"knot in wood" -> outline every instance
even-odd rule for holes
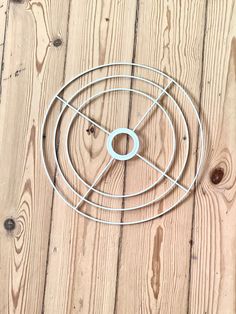
[[[224,174],[224,170],[222,168],[218,167],[214,169],[211,173],[211,174],[210,178],[212,183],[216,185],[220,183],[222,181]]]

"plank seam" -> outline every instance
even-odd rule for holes
[[[193,209],[191,225],[191,235],[189,243],[190,243],[189,265],[189,283],[188,287],[187,304],[187,314],[191,313],[190,312],[190,293],[191,283],[192,277],[191,279],[192,265],[192,258],[191,258],[193,250],[193,246],[194,242],[193,243],[194,229],[195,216],[196,198],[197,187],[197,183],[196,181],[194,185],[193,200]],[[202,104],[202,94],[203,84],[204,74],[205,54],[206,33],[207,20],[208,12],[208,0],[206,0],[205,7],[205,11],[203,37],[202,59],[201,71],[200,86],[200,94],[199,113],[199,117],[201,120]],[[197,150],[198,152],[199,136],[199,129],[198,127],[197,134]],[[195,168],[195,172],[196,172],[198,160],[198,156],[197,154]]]

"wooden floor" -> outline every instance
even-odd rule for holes
[[[43,313],[97,313],[108,314],[166,313],[236,314],[236,1],[232,0],[82,0],[10,0],[0,0],[0,78],[1,82],[0,101],[0,205],[0,313],[20,313],[24,314]],[[151,222],[132,226],[110,226],[89,221],[73,211],[54,193],[45,174],[40,154],[40,133],[43,119],[50,100],[63,83],[82,71],[94,66],[115,61],[134,62],[153,66],[171,75],[189,92],[199,111],[204,127],[206,139],[206,157],[203,174],[197,187],[186,201],[166,215]],[[110,189],[122,189],[123,184],[111,182]],[[136,180],[132,179],[125,185],[132,187]],[[127,110],[122,117],[129,120]],[[197,130],[193,135],[196,141],[198,135]],[[100,144],[105,144],[100,136]]]

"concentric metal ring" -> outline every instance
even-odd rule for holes
[[[151,220],[162,215],[170,210],[182,201],[187,195],[194,184],[199,173],[203,158],[204,146],[203,132],[201,123],[196,109],[189,97],[180,85],[167,75],[158,70],[145,65],[142,65],[130,63],[124,63],[114,63],[103,65],[88,70],[73,78],[68,84],[64,85],[53,99],[43,121],[42,132],[42,142],[41,147],[44,166],[50,182],[57,193],[62,197],[66,204],[67,204],[82,215],[95,221],[111,224],[118,224],[122,225],[139,223]],[[177,186],[183,189],[185,193],[176,203],[163,211],[163,212],[141,220],[124,222],[118,221],[106,221],[89,215],[78,208],[83,200],[94,206],[110,210],[131,210],[141,208],[157,201],[159,197],[145,204],[131,208],[118,209],[110,208],[96,204],[86,199],[87,195],[91,191],[101,178],[104,173],[108,170],[113,160],[112,158],[104,169],[89,188],[89,190],[83,196],[79,195],[82,200],[75,206],[68,201],[61,192],[54,184],[52,179],[50,176],[45,159],[43,140],[43,136],[48,116],[55,99],[59,99],[67,106],[75,111],[75,117],[78,113],[85,118],[90,119],[76,109],[72,107],[69,103],[57,96],[63,91],[65,87],[73,82],[77,79],[91,72],[107,67],[113,67],[115,66],[132,66],[141,68],[155,72],[163,76],[168,79],[179,88],[184,95],[186,97],[192,108],[196,117],[199,126],[200,142],[200,156],[196,172],[192,182],[187,189],[178,182],[178,181],[186,165],[188,154],[182,170],[177,178],[173,179],[156,166],[147,160],[142,156],[138,154],[136,155],[150,166],[158,171],[173,183],[169,189],[163,193],[162,197],[168,193],[173,186]],[[182,112],[178,105],[168,92],[163,88],[160,87],[165,94],[174,101],[181,114],[187,129],[187,134],[188,132],[187,124]],[[97,126],[108,134],[110,134],[110,132],[104,129],[101,125]],[[70,184],[65,180],[66,185],[71,189]],[[157,104],[157,100],[154,101],[151,107]],[[111,76],[101,79],[112,78],[116,76]],[[58,122],[60,119],[61,115],[59,115]],[[189,136],[187,135],[187,140],[189,140]],[[55,157],[57,161],[57,156],[55,153]],[[148,80],[141,78],[145,81],[149,81]],[[71,99],[75,96],[73,95]],[[96,81],[102,80],[100,79]],[[56,133],[56,129],[54,133]],[[74,191],[72,187],[73,193]],[[188,147],[189,149],[189,142]]]
[[[90,189],[96,192],[101,195],[114,198],[121,198],[132,197],[146,192],[151,189],[158,183],[162,180],[164,176],[162,175],[152,184],[146,188],[141,191],[138,191],[134,193],[127,194],[121,195],[115,194],[111,194],[103,192],[94,188]],[[125,88],[120,89],[114,89],[103,91],[89,98],[82,103],[78,110],[82,110],[86,104],[92,100],[97,98],[105,93],[119,91],[124,91],[133,92],[141,95],[147,98],[153,102],[155,101],[155,99],[146,94],[136,90]],[[75,119],[78,114],[76,111],[75,114],[72,118],[68,126],[66,133],[66,152],[69,163],[78,179],[89,188],[91,186],[84,180],[83,180],[76,170],[72,162],[69,152],[68,140],[70,132],[71,127]],[[172,154],[166,168],[163,172],[166,174],[172,165],[176,149],[176,140],[174,128],[173,124],[170,118],[165,110],[161,106],[158,102],[157,105],[162,111],[165,115],[170,126],[172,132],[173,140],[172,144],[173,148]],[[55,128],[55,131],[57,128],[61,118],[66,107],[65,106],[58,118]],[[54,135],[54,143],[55,143],[56,139],[56,131]],[[185,129],[188,136],[187,124]],[[58,158],[55,155],[56,163]],[[187,161],[187,155],[186,157],[185,164]],[[58,164],[59,168],[60,170],[60,166]],[[117,210],[122,210],[121,208]],[[71,99],[68,102],[70,103]],[[55,149],[56,145],[54,144]]]

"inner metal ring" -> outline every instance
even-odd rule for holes
[[[133,130],[126,128],[118,128],[110,133],[107,140],[107,148],[108,152],[111,156],[113,158],[117,160],[124,161],[132,159],[137,153],[139,149],[139,145],[140,145],[138,136],[136,134]],[[132,138],[133,142],[133,147],[131,151],[129,153],[125,154],[119,154],[114,150],[113,146],[113,142],[116,136],[124,134],[128,135]]]

